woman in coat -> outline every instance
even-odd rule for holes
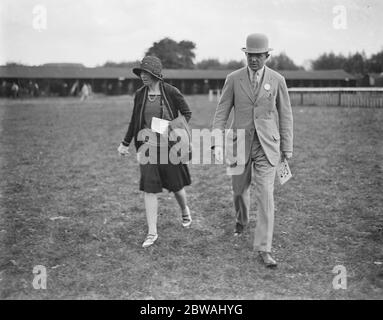
[[[144,86],[137,90],[134,99],[134,106],[129,127],[124,139],[119,146],[118,151],[121,155],[127,154],[129,146],[133,139],[138,155],[139,163],[142,156],[140,149],[145,142],[140,139],[140,135],[146,130],[150,130],[153,117],[169,120],[175,119],[179,113],[183,115],[188,122],[191,117],[191,112],[184,98],[178,89],[168,84],[163,82],[162,71],[162,63],[157,57],[151,56],[146,56],[142,61],[139,68],[134,68],[133,72],[140,77],[143,82]],[[165,138],[157,133],[158,143],[156,147],[158,157],[155,163],[140,163],[140,184],[139,189],[144,192],[144,198],[148,228],[148,234],[142,246],[145,248],[151,246],[158,239],[157,226],[157,218],[158,204],[157,195],[164,188],[173,193],[180,207],[182,215],[182,225],[186,228],[190,227],[192,220],[189,207],[187,205],[186,193],[184,187],[191,184],[191,179],[187,165],[182,163],[174,164],[169,161],[162,164],[160,154],[164,152],[168,154],[169,149],[167,145],[161,146],[161,139]]]

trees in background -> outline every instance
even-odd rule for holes
[[[218,70],[222,69],[229,70],[235,70],[240,68],[246,65],[244,61],[238,61],[232,60],[226,63],[221,63],[217,58],[213,58],[207,59],[201,61],[196,64],[196,69],[213,69]],[[267,65],[271,68],[277,70],[297,70],[304,68],[296,65],[292,59],[288,57],[286,53],[282,52],[279,55],[271,56],[267,62]]]
[[[244,61],[238,61],[232,60],[226,63],[221,62],[215,58],[207,59],[201,61],[196,64],[196,69],[202,69],[225,70],[235,70],[240,68],[246,65]],[[304,68],[296,65],[293,60],[286,55],[283,51],[281,54],[275,56],[271,55],[271,56],[267,62],[267,65],[271,68],[277,70],[298,70]]]
[[[303,67],[299,66],[296,65],[293,60],[286,55],[287,54],[283,52],[278,55],[273,56],[272,54],[266,64],[271,68],[275,70],[296,70],[303,69]]]
[[[206,59],[202,60],[196,64],[196,69],[200,69],[204,70],[208,69],[219,70],[235,70],[241,68],[245,65],[243,61],[230,60],[230,61],[223,63],[218,60],[219,59],[213,58],[209,58],[211,59]]]
[[[367,62],[367,69],[372,71],[370,72],[374,72],[379,73],[383,72],[383,50],[381,50],[381,51],[375,54],[373,54]]]
[[[25,66],[27,65],[19,62],[8,61],[10,62],[6,62],[5,66],[11,67],[20,66]]]
[[[154,55],[161,59],[164,68],[171,69],[194,69],[231,70],[236,70],[246,65],[245,60],[239,61],[233,60],[226,62],[222,62],[216,58],[205,59],[195,63],[195,54],[196,44],[188,40],[183,40],[178,42],[168,37],[154,43],[146,52],[145,55]],[[358,52],[345,56],[341,54],[327,53],[323,53],[317,58],[311,61],[311,68],[316,70],[342,69],[354,75],[364,75],[368,73],[383,73],[383,49],[372,55],[368,58],[364,52]],[[299,70],[304,68],[295,64],[293,60],[284,52],[277,55],[272,55],[267,62],[268,66],[276,70]],[[116,62],[108,61],[101,66],[108,67],[125,67],[130,68],[139,65],[140,61]],[[6,66],[19,66],[24,64],[16,62],[8,62]]]
[[[152,46],[146,51],[145,55],[150,55],[157,56],[162,62],[164,68],[171,69],[194,69],[195,67],[194,61],[195,57],[194,49],[196,48],[196,44],[188,40],[184,40],[177,42],[167,37],[157,42],[154,42]],[[132,68],[139,65],[141,61],[132,61],[116,63],[116,62],[109,61],[102,65],[104,67],[127,67]]]
[[[331,52],[332,53],[324,53],[321,55],[316,59],[312,61],[312,68],[315,70],[326,70],[339,69],[343,69],[346,59],[343,55],[335,55],[335,54]]]
[[[223,69],[222,66],[221,62],[218,59],[214,58],[208,58],[210,59],[206,59],[202,60],[196,64],[196,68],[204,70],[209,69],[217,70],[218,69]]]
[[[362,75],[368,73],[379,73],[383,72],[383,49],[377,53],[372,55],[369,59],[364,52],[357,52],[353,54],[349,54],[347,57],[341,54],[327,53],[322,54],[316,59],[312,61],[312,66],[314,70],[339,69],[343,69],[348,72],[355,75]]]
[[[169,38],[165,38],[157,42],[154,42],[152,46],[147,50],[146,55],[153,55],[158,57],[162,62],[164,68],[175,69],[194,69],[194,61],[195,55],[194,50],[196,47],[195,43],[190,41],[184,40],[177,42]]]

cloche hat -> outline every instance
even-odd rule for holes
[[[162,71],[162,64],[160,59],[154,56],[145,56],[141,62],[140,67],[133,68],[133,73],[140,77],[141,71],[145,71],[149,73],[158,79],[162,81],[163,77],[161,73]]]

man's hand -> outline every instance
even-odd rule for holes
[[[291,159],[293,154],[294,153],[290,152],[283,151],[282,154],[282,160],[286,159],[287,160]]]
[[[215,146],[214,149],[214,154],[215,158],[218,163],[223,163],[223,147],[221,146]]]
[[[129,148],[125,146],[121,143],[120,144],[117,150],[118,150],[119,154],[122,156],[129,154],[129,150],[128,150]]]

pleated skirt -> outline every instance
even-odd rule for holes
[[[177,164],[167,163],[162,164],[160,163],[150,163],[146,164],[140,164],[140,183],[139,190],[149,193],[159,193],[166,189],[170,192],[175,192],[179,191],[186,186],[191,185],[191,179],[189,170],[187,165],[182,163]]]

